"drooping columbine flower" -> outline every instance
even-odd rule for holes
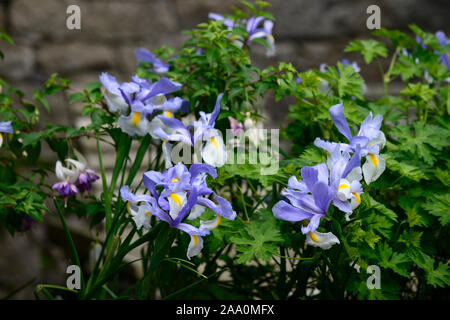
[[[386,142],[384,134],[380,129],[381,128],[382,116],[378,114],[374,119],[371,111],[369,114],[361,124],[358,134],[353,137],[344,114],[344,107],[342,103],[330,107],[329,111],[331,118],[338,129],[348,140],[350,144],[340,143],[341,150],[352,153],[354,153],[357,147],[360,146],[362,156],[366,156],[366,161],[362,168],[365,182],[369,184],[377,179],[385,169],[385,160],[379,155],[379,151],[383,148]],[[335,149],[337,143],[325,141],[318,138],[315,139],[314,144],[319,147],[331,152]]]
[[[67,168],[62,165],[61,161],[56,161],[55,173],[60,182],[53,184],[52,189],[55,190],[64,197],[65,202],[70,195],[76,195],[79,191],[76,185],[76,181],[78,177],[78,173],[76,170]]]
[[[138,61],[142,61],[151,63],[153,67],[153,71],[158,74],[162,74],[167,73],[170,67],[170,63],[165,63],[160,59],[154,56],[151,52],[144,48],[139,48],[135,50],[135,55]]]
[[[265,137],[263,129],[263,123],[260,121],[255,121],[250,117],[250,113],[247,113],[246,118],[244,122],[244,126],[246,135],[249,137],[249,141],[255,146],[257,146],[263,141],[264,141]]]
[[[13,133],[13,129],[11,123],[11,121],[6,121],[8,122],[0,122],[0,147],[2,146],[4,139],[2,132],[5,133]]]
[[[77,161],[73,159],[66,159],[66,162],[68,162],[74,166],[76,170],[77,174],[77,178],[75,182],[75,183],[81,192],[90,190],[92,187],[92,183],[99,179],[99,176],[92,170],[87,168],[86,165],[86,161],[83,159],[78,158],[81,161]]]
[[[81,191],[82,192],[90,190],[92,186],[92,183],[99,179],[98,175],[92,170],[87,168],[85,159],[82,155],[76,152],[79,161],[70,158],[65,160],[69,167],[64,167],[59,159],[56,163],[55,173],[60,182],[55,183],[52,187],[53,190],[55,190],[64,197],[66,202],[70,195],[74,195]]]

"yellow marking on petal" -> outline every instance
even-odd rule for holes
[[[151,215],[152,214],[148,211],[144,214],[147,216]]]
[[[179,206],[181,207],[181,199],[177,194],[173,193],[171,193],[170,196],[175,203]]]
[[[129,201],[128,201],[126,206],[127,210],[128,213],[131,214],[131,211],[130,206],[131,202]]]
[[[217,141],[213,138],[211,136],[210,141],[212,142],[216,149],[218,149],[218,145]]]
[[[194,246],[197,246],[198,242],[198,237],[196,235],[192,235],[192,237],[194,241]]]
[[[361,203],[361,199],[359,194],[355,192],[351,193],[355,196],[355,201],[359,204]]]
[[[317,234],[315,234],[311,232],[309,232],[309,235],[312,240],[317,243],[319,243],[319,241],[316,235]]]
[[[347,188],[350,189],[350,186],[349,186],[345,184],[340,184],[338,188],[339,189],[343,189]]]
[[[172,182],[176,182],[180,180],[179,178],[175,178],[170,181]]]
[[[3,136],[1,132],[0,134],[0,148],[2,146],[3,142]]]
[[[168,140],[163,140],[162,145],[163,147],[164,145],[167,141]]]
[[[373,154],[369,153],[370,160],[375,167],[379,166],[378,165],[378,161],[377,157]]]
[[[221,216],[219,215],[217,215],[217,220],[216,224],[214,228],[217,228],[219,225],[221,220]]]
[[[237,36],[233,35],[231,38],[232,42],[233,41],[237,39]]]
[[[137,126],[140,120],[140,114],[139,112],[135,112],[132,119],[132,124],[135,128]]]
[[[317,81],[321,81],[321,77],[317,77],[317,79],[316,77]]]
[[[171,118],[172,118],[172,113],[171,112],[167,110],[166,113],[166,117]]]

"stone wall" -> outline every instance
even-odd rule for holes
[[[134,48],[143,46],[153,50],[164,44],[179,47],[185,37],[179,31],[190,28],[207,19],[208,12],[231,13],[233,6],[239,3],[235,0],[66,0],[0,0],[0,27],[5,29],[15,40],[16,46],[0,44],[7,58],[0,64],[0,75],[27,93],[40,86],[50,74],[57,72],[73,80],[74,87],[81,87],[87,82],[97,80],[100,71],[109,71],[123,80],[128,79],[135,69]],[[366,9],[372,3],[381,7],[381,22],[383,27],[406,29],[408,24],[415,23],[429,31],[443,30],[448,31],[450,27],[450,6],[448,0],[399,0],[393,1],[355,0],[270,0],[276,21],[274,31],[278,55],[270,59],[265,57],[264,48],[255,45],[254,58],[257,65],[263,66],[281,61],[290,61],[300,70],[316,67],[323,62],[333,64],[344,56],[343,49],[350,39],[357,37],[365,38],[371,36],[365,25],[367,16]],[[81,7],[81,30],[67,30],[66,25],[66,9],[71,3]],[[67,106],[62,99],[56,99],[58,119],[69,124],[71,118]],[[363,74],[369,82],[378,80],[377,69],[363,67]],[[357,60],[364,65],[357,55],[346,55]]]
[[[231,13],[236,0],[60,0],[0,0],[0,28],[5,29],[14,38],[15,46],[0,43],[6,57],[0,64],[0,76],[30,96],[34,88],[40,88],[49,75],[56,72],[72,80],[74,88],[82,88],[86,83],[97,80],[101,71],[108,71],[123,81],[127,80],[135,69],[136,63],[133,52],[136,47],[157,48],[165,44],[178,48],[185,38],[179,31],[190,28],[206,20],[209,12]],[[276,40],[277,55],[270,59],[265,56],[265,49],[255,44],[253,56],[256,64],[260,67],[280,61],[292,62],[300,71],[317,67],[323,62],[331,64],[344,57],[357,60],[363,70],[363,76],[371,83],[378,80],[378,69],[367,68],[357,55],[344,55],[343,50],[348,41],[357,37],[368,38],[370,33],[365,26],[367,16],[366,9],[370,4],[378,4],[381,9],[382,27],[406,29],[408,24],[414,23],[431,32],[441,29],[450,35],[450,8],[448,0],[295,0],[269,0],[275,19],[274,35]],[[38,283],[54,283],[64,285],[65,271],[69,254],[62,249],[67,247],[63,235],[57,241],[52,238],[55,223],[48,217],[45,224],[36,225],[31,232],[13,239],[8,235],[0,233],[2,252],[0,256],[0,298],[18,286],[35,277],[34,285]],[[50,103],[54,111],[50,114],[42,114],[48,121],[76,126],[77,110],[68,108],[67,97],[61,94],[51,98]],[[80,5],[82,29],[73,31],[66,29],[66,8],[71,4]],[[269,102],[267,112],[277,109],[271,116],[273,127],[282,121],[286,112],[288,101],[282,101],[275,109]],[[33,298],[31,287],[17,294],[14,298]],[[376,92],[376,88],[369,85],[369,89]],[[86,223],[79,229],[87,230]],[[77,222],[70,223],[72,229]]]

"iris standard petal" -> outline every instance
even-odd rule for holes
[[[342,103],[334,105],[329,109],[329,111],[330,115],[335,125],[342,134],[350,141],[351,141],[352,137],[352,135],[344,113],[344,107]]]

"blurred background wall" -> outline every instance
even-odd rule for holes
[[[101,71],[108,71],[122,81],[128,80],[135,69],[136,61],[133,51],[138,47],[154,49],[167,44],[179,49],[184,37],[179,31],[191,28],[208,19],[208,12],[232,13],[232,6],[239,3],[234,0],[0,0],[0,28],[6,30],[16,42],[14,46],[0,43],[6,57],[0,64],[0,76],[30,96],[34,88],[40,88],[49,75],[56,72],[72,80],[73,88],[81,88],[90,81],[97,81]],[[265,57],[265,48],[258,45],[253,45],[253,58],[256,65],[262,67],[282,61],[291,62],[301,71],[318,66],[322,63],[333,64],[344,57],[357,61],[368,84],[369,94],[377,95],[379,75],[376,67],[367,68],[358,55],[343,54],[343,49],[348,41],[357,37],[369,39],[371,31],[366,28],[366,7],[376,3],[381,9],[381,27],[406,30],[409,23],[415,23],[428,32],[443,30],[450,36],[450,0],[268,0],[272,5],[271,11],[275,18],[274,34],[276,41],[277,55],[272,58]],[[23,234],[19,234],[12,238],[7,233],[0,233],[0,298],[14,288],[34,278],[34,283],[65,283],[65,268],[68,264],[68,254],[52,240],[54,233],[49,233],[52,224],[42,224]],[[43,114],[44,119],[67,125],[77,125],[76,113],[80,110],[69,106],[63,94],[51,98],[52,114]],[[67,30],[66,25],[66,9],[71,3],[81,7],[81,30]],[[267,109],[274,126],[280,123],[286,114],[289,101],[282,101],[276,105],[267,104]],[[27,290],[20,291],[14,298],[33,298],[30,285]],[[84,243],[80,240],[81,245],[88,249],[89,243]],[[75,219],[72,225],[75,230],[78,223]],[[83,231],[83,223],[79,229]],[[63,238],[62,245],[66,245]]]

